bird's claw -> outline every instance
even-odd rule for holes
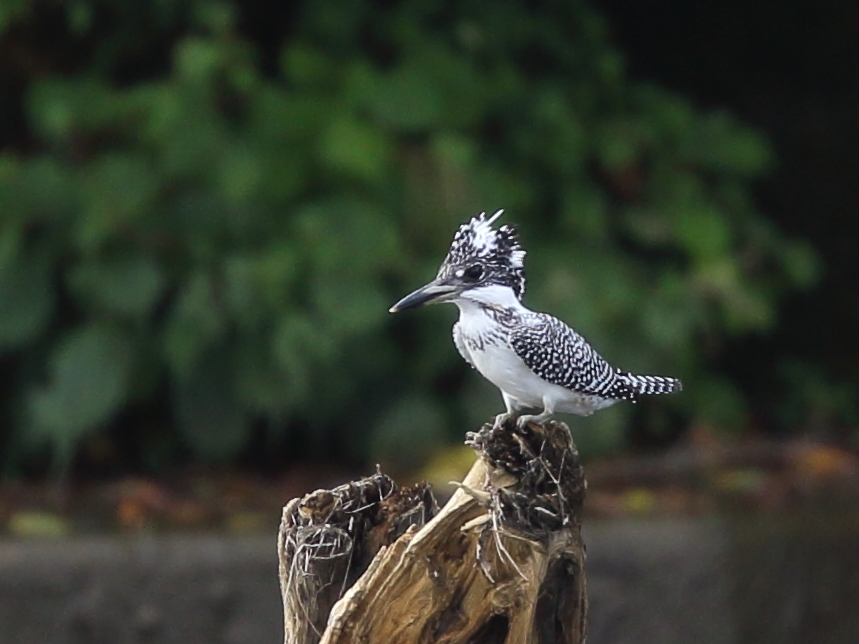
[[[531,422],[532,418],[528,416],[521,416],[516,421],[516,425],[519,430],[522,430],[526,428],[528,423]]]
[[[516,422],[518,429],[522,430],[526,429],[529,424],[533,423],[537,425],[541,425],[546,422],[547,418],[543,415],[523,415],[518,418]]]
[[[501,413],[496,416],[493,425],[493,429],[503,429],[504,425],[510,420],[511,414],[507,413]]]

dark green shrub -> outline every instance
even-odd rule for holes
[[[531,279],[528,302],[568,320],[620,367],[681,375],[688,392],[665,403],[688,417],[735,425],[743,410],[742,395],[707,366],[726,336],[769,328],[780,292],[813,280],[815,259],[803,244],[786,239],[753,209],[748,184],[771,163],[769,148],[756,133],[724,113],[702,113],[679,96],[625,79],[622,56],[610,46],[601,19],[583,3],[502,1],[487,12],[485,3],[318,1],[277,8],[283,42],[259,35],[260,19],[237,3],[187,0],[168,3],[89,1],[52,5],[20,0],[0,7],[0,43],[32,55],[37,64],[15,68],[24,89],[17,104],[26,118],[26,133],[5,132],[0,157],[0,348],[10,379],[3,385],[11,405],[2,425],[11,460],[46,444],[62,466],[86,437],[104,427],[130,404],[169,394],[177,431],[204,459],[229,460],[245,446],[253,423],[262,419],[271,434],[303,433],[320,442],[348,427],[352,450],[428,449],[440,439],[443,418],[460,434],[500,408],[500,398],[462,363],[448,340],[453,311],[433,311],[392,321],[386,311],[393,299],[432,276],[458,223],[476,212],[504,207],[521,226]],[[603,447],[616,445],[632,408],[625,405],[582,422]]]

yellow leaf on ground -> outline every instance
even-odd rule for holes
[[[654,496],[649,490],[641,488],[635,488],[626,492],[623,496],[623,508],[628,512],[636,514],[648,514],[653,511],[655,504],[655,500]]]
[[[25,537],[59,538],[67,536],[71,532],[69,522],[62,516],[44,511],[20,511],[11,515],[7,526],[10,533],[16,536]]]

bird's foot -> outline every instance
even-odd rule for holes
[[[525,429],[529,423],[541,425],[547,421],[552,416],[546,414],[530,415],[526,414],[519,417],[516,422],[518,429]]]
[[[532,421],[534,417],[531,415],[524,415],[519,417],[516,422],[517,428],[521,430],[526,428],[527,424]]]
[[[509,421],[514,415],[510,413],[501,413],[496,416],[493,425],[493,429],[502,429]]]

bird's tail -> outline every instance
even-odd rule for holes
[[[633,389],[636,395],[666,394],[678,392],[682,390],[682,384],[680,380],[674,378],[668,377],[648,375],[638,375],[627,373],[620,373],[621,378]]]

